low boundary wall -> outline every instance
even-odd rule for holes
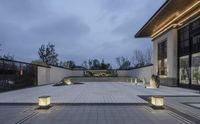
[[[83,76],[83,72],[85,71],[81,70],[74,70],[66,69],[61,67],[51,66],[49,68],[45,67],[38,66],[37,71],[38,71],[37,73],[38,77],[37,81],[38,79],[38,85],[44,85],[49,84],[56,83],[60,81],[65,77],[75,76],[79,76],[79,77]]]
[[[83,77],[84,75],[84,70],[72,70],[60,67],[53,66],[47,67],[49,68],[45,67],[38,66],[38,85],[44,85],[49,84],[56,83],[60,81],[65,77]],[[152,74],[153,65],[148,65],[143,67],[135,68],[128,70],[117,70],[118,77],[130,77],[144,79],[145,79],[148,83],[150,79]]]
[[[153,65],[152,64],[150,65],[145,66],[137,68],[136,68],[129,70],[128,75],[128,76],[142,79],[145,79],[145,81],[149,82],[153,73]]]

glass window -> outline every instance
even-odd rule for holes
[[[193,54],[192,57],[192,84],[195,85],[200,85],[200,53],[196,53],[198,54]]]
[[[189,56],[183,56],[185,57],[180,57],[179,62],[180,62],[179,75],[180,83],[185,84],[189,84]]]
[[[191,29],[194,30],[199,28],[200,26],[200,19],[198,19],[191,24]]]
[[[189,52],[189,26],[187,26],[183,28],[178,31],[178,36],[179,48],[179,52],[180,56],[184,56],[188,54]]]
[[[179,78],[180,82],[179,83],[192,85],[200,85],[200,18],[198,19],[184,27],[178,30],[178,47],[179,65]],[[190,61],[191,59],[191,63]]]
[[[158,75],[167,75],[167,41],[166,41],[159,43],[158,46]]]
[[[192,39],[192,51],[193,53],[198,52],[200,52],[200,34],[193,36]]]

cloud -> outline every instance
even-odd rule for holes
[[[56,51],[59,55],[59,60],[74,60],[76,63],[81,64],[83,60],[97,58],[101,59],[105,57],[105,61],[110,62],[114,65],[116,64],[115,59],[118,56],[131,57],[133,50],[147,47],[151,45],[150,39],[134,39],[134,35],[139,29],[146,22],[165,0],[153,2],[150,0],[141,1],[141,0],[87,0],[84,1],[80,0],[38,0],[0,0],[0,42],[2,45],[1,52],[6,54],[8,53],[13,54],[19,60],[32,60],[38,58],[37,52],[40,45],[50,42],[56,45]]]
[[[88,32],[89,34],[90,29],[88,25],[81,21],[82,20],[76,17],[69,17],[67,18],[57,18],[43,21],[36,25],[33,25],[30,31],[38,37],[43,38],[43,40],[54,41],[56,42],[57,40],[69,42],[75,41],[81,38],[82,36],[87,34]]]
[[[15,0],[1,0],[0,3],[0,14],[4,16],[4,18],[9,19],[14,22],[15,21],[20,21],[24,22],[26,20],[27,22],[27,20],[31,21],[32,19],[36,19],[36,18],[44,16],[51,13],[50,9],[48,9],[48,4],[47,4],[42,0],[19,0],[21,1]]]

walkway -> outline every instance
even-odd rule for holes
[[[55,103],[147,103],[147,102],[139,97],[137,96],[146,95],[154,95],[175,96],[200,96],[197,92],[198,91],[192,90],[179,88],[175,88],[165,87],[163,86],[158,89],[147,89],[142,86],[137,86],[130,83],[126,83],[106,82],[85,82],[84,84],[80,84],[68,86],[53,86],[49,85],[45,86],[30,88],[2,93],[0,95],[0,103],[37,103],[38,101],[37,97],[45,95],[50,95],[52,98],[52,102]]]

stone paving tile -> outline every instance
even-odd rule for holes
[[[150,111],[145,108],[149,108],[146,106],[133,106],[135,105],[127,106],[93,106],[84,106],[86,105],[78,106],[55,106],[53,107],[49,110],[35,110],[36,106],[2,106],[1,104],[0,109],[0,123],[3,124],[10,124],[18,122],[22,122],[22,124],[77,124],[161,124],[159,123],[166,124],[184,124],[181,121],[173,117],[166,112],[166,110],[159,111],[159,112],[154,110]],[[32,113],[37,113],[32,117],[31,117],[23,122],[22,120]]]
[[[199,103],[189,104],[190,105],[194,107],[196,107],[200,109],[200,101]]]
[[[200,103],[200,94],[197,93],[197,91],[193,90],[179,88],[175,88],[165,87],[162,86],[158,89],[146,89],[141,86],[137,86],[127,83],[105,82],[98,83],[96,82],[92,82],[81,85],[77,85],[58,87],[52,87],[51,85],[39,87],[30,88],[14,91],[3,93],[0,94],[0,103],[37,103],[37,98],[42,95],[51,95],[53,103],[148,103],[137,95],[154,95],[175,96],[173,97],[165,97],[165,104],[183,113],[185,113],[198,119],[200,119],[200,109],[195,108],[182,103]],[[179,120],[175,118],[170,115],[165,111],[157,112],[159,111],[151,111],[144,106],[110,106],[100,106],[94,105],[90,106],[85,105],[79,106],[54,106],[51,110],[47,111],[35,111],[33,106],[22,106],[24,105],[17,106],[13,105],[9,106],[0,105],[0,124],[4,124],[16,123],[16,122],[24,119],[26,120],[24,123],[30,124],[41,123],[49,124],[53,123],[66,124],[64,123],[75,124],[103,124],[139,124],[142,122],[143,124],[150,123],[161,124],[159,123],[165,124],[166,123],[175,124],[184,123]],[[25,118],[31,118],[27,120]]]
[[[166,97],[165,99],[165,103],[168,107],[169,106],[174,109],[181,112],[196,118],[200,120],[200,109],[198,109],[194,107],[192,107],[186,104],[193,103],[200,103],[200,97]]]
[[[147,89],[142,86],[137,86],[130,83],[126,83],[120,82],[122,83],[112,82],[83,82],[85,83],[80,85],[62,86],[54,87],[50,85],[25,89],[2,93],[0,95],[0,103],[37,103],[37,99],[39,96],[46,95],[50,95],[52,98],[52,102],[55,103],[148,103],[144,100],[137,96],[139,95],[170,95],[175,96],[179,95],[190,96],[200,96],[195,90],[191,90],[180,88],[173,88],[161,86],[159,89]]]
[[[29,115],[33,114],[33,112],[34,108],[29,106],[13,106],[7,105],[9,106],[0,106],[0,124],[13,124],[19,121],[20,120],[21,120]]]
[[[52,113],[38,113],[37,115],[30,119],[24,122],[24,124],[36,124],[40,123],[49,124],[55,123],[64,124],[112,124],[148,124],[152,123],[153,124],[157,124],[161,122],[165,124],[165,123],[170,122],[170,124],[181,124],[182,122],[171,116],[164,111],[158,113],[154,112],[153,113],[146,110],[144,106],[85,106],[56,106],[56,110],[51,112]],[[82,117],[84,116],[83,115],[89,115],[87,116]]]

